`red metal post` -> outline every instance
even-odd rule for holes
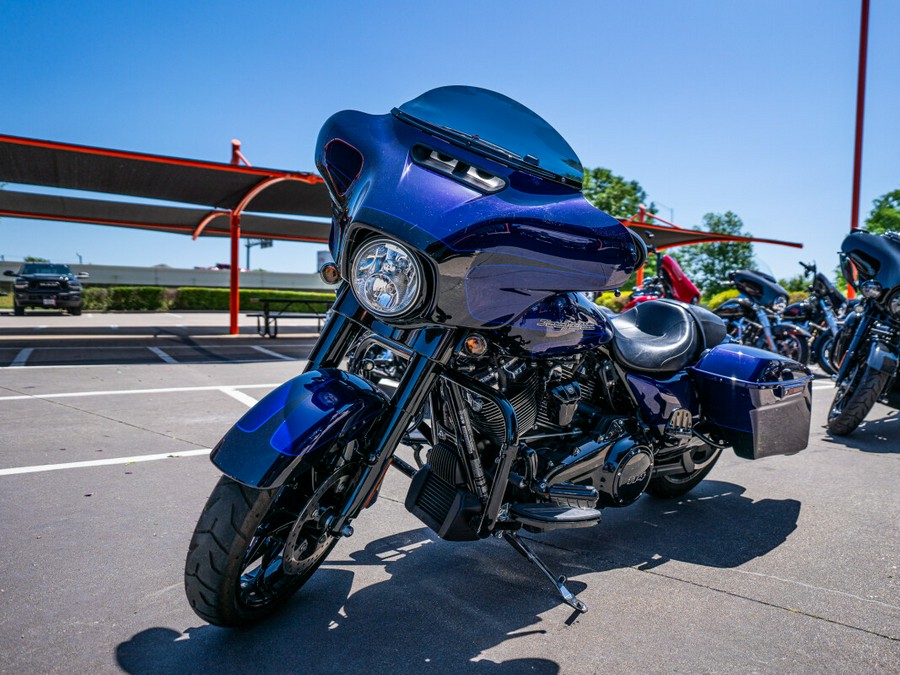
[[[637,220],[641,223],[645,223],[647,211],[645,205],[640,205],[638,211]],[[642,264],[642,267],[638,269],[636,276],[635,285],[640,287],[643,283],[644,279],[644,267]]]
[[[860,190],[864,116],[866,76],[869,11],[869,0],[862,0],[860,32],[856,118],[852,200],[851,213],[851,231],[858,229],[859,225]],[[848,286],[848,296],[852,299],[855,295],[852,286]]]
[[[229,311],[230,315],[230,335],[239,335],[238,321],[240,298],[240,272],[239,259],[240,237],[240,211],[233,211],[230,215],[230,236],[231,244],[230,277]],[[245,160],[240,150],[241,144],[238,139],[233,139],[231,165],[238,165]]]
[[[231,240],[230,285],[229,309],[230,307],[230,334],[235,335],[239,334],[238,319],[239,311],[240,275],[239,256],[240,232],[240,214],[231,214],[231,226],[230,230]]]

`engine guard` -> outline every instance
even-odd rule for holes
[[[266,489],[280,487],[301,462],[317,462],[336,442],[347,443],[360,438],[387,407],[387,397],[366,380],[338,369],[321,369],[307,372],[286,382],[270,393],[246,413],[225,435],[212,451],[211,460],[224,474],[241,483],[255,488]]]

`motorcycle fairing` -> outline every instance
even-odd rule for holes
[[[309,371],[284,383],[265,397],[245,414],[225,435],[212,451],[211,460],[222,472],[240,483],[256,488],[267,489],[281,486],[301,461],[317,461],[319,453],[326,451],[337,441],[348,443],[360,438],[387,406],[386,397],[366,380],[340,370],[329,368]]]
[[[371,115],[347,110],[330,117],[320,133],[317,149],[317,165],[324,174],[335,169],[335,159],[327,151],[336,138],[357,150],[363,162],[357,178],[341,195],[334,195],[341,212],[335,220],[330,248],[346,279],[349,263],[347,251],[357,237],[372,233],[385,234],[417,249],[430,264],[434,285],[431,304],[410,323],[435,323],[479,329],[508,325],[534,305],[555,294],[572,290],[603,291],[621,287],[645,254],[623,224],[590,205],[578,189],[512,168],[454,145],[389,115]],[[413,151],[421,146],[504,181],[506,187],[496,192],[483,192],[413,161]]]

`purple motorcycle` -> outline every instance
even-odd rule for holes
[[[341,538],[353,536],[353,519],[376,504],[382,479],[392,466],[410,478],[405,507],[445,541],[503,538],[545,574],[564,601],[582,613],[587,608],[524,542],[519,533],[597,526],[605,508],[626,507],[646,493],[663,499],[682,496],[704,479],[726,447],[749,459],[797,452],[807,446],[812,380],[806,367],[781,355],[723,342],[727,336],[722,320],[700,307],[662,298],[610,318],[579,292],[619,289],[647,257],[643,243],[615,219],[591,206],[581,193],[584,168],[567,142],[537,114],[505,96],[471,86],[436,88],[382,116],[347,110],[330,117],[320,132],[315,160],[333,198],[332,263],[321,270],[323,278],[339,285],[336,300],[303,374],[281,385],[245,414],[214,448],[212,461],[223,474],[200,517],[186,561],[186,593],[202,619],[223,626],[247,625],[269,615],[301,588]]]

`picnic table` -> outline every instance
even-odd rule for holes
[[[323,300],[303,300],[291,298],[250,298],[250,303],[260,303],[261,311],[248,313],[247,316],[255,317],[257,321],[257,332],[261,337],[277,338],[278,330],[278,319],[287,319],[312,318],[317,319],[317,327],[320,332],[327,312],[320,310]]]

